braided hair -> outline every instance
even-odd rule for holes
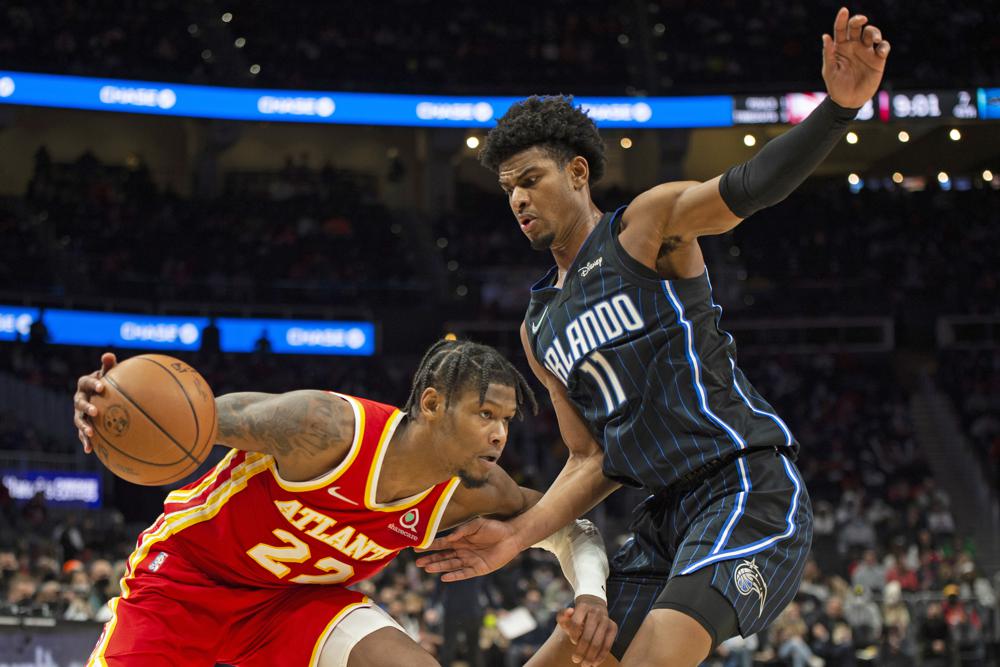
[[[403,411],[413,416],[419,409],[420,398],[426,388],[433,387],[445,396],[445,409],[449,407],[454,396],[469,388],[478,388],[480,404],[484,402],[488,386],[493,383],[513,387],[516,393],[517,417],[523,418],[522,407],[526,402],[533,414],[537,413],[538,407],[532,390],[520,372],[493,347],[473,342],[442,339],[432,345],[424,355],[414,376],[410,394]]]

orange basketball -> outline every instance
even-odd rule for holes
[[[104,391],[91,397],[91,402],[99,411],[91,420],[94,427],[93,448],[102,462],[117,476],[137,484],[153,486],[175,482],[192,473],[207,457],[215,441],[217,420],[213,392],[201,375],[186,363],[165,355],[148,354],[130,358],[114,366],[103,379]]]

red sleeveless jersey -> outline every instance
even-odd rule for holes
[[[372,576],[392,560],[402,548],[427,546],[434,537],[446,506],[459,483],[457,476],[406,499],[384,505],[376,502],[378,480],[387,445],[404,414],[389,405],[337,394],[349,402],[355,413],[355,436],[348,455],[333,469],[312,481],[294,482],[282,480],[271,455],[233,450],[212,470],[196,482],[170,493],[164,504],[164,513],[139,538],[136,550],[130,558],[126,579],[148,554],[161,552],[164,559],[175,552],[218,582],[237,586],[278,587],[294,584],[350,584]],[[155,559],[149,569],[156,570]]]

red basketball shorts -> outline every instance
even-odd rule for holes
[[[210,579],[178,555],[154,550],[139,565],[122,596],[110,602],[114,617],[107,623],[87,666],[105,667],[213,667],[218,662],[245,667],[311,667],[317,664],[323,644],[341,618],[353,610],[373,604],[362,594],[337,585],[295,585],[272,589],[222,585]]]

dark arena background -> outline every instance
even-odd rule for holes
[[[820,41],[838,7],[831,2],[693,1],[448,3],[418,0],[363,3],[178,1],[6,0],[0,7],[0,636],[0,666],[83,666],[100,632],[137,534],[157,517],[167,488],[138,487],[114,477],[80,447],[71,418],[75,378],[98,367],[101,351],[170,353],[200,369],[216,393],[326,388],[402,405],[422,350],[447,333],[495,345],[529,375],[517,333],[531,284],[551,263],[548,254],[529,251],[494,177],[475,160],[484,135],[514,99],[534,93],[572,93],[599,125],[608,147],[609,166],[594,198],[607,211],[663,180],[709,180],[787,130],[821,100]],[[702,239],[725,328],[735,334],[746,375],[779,411],[803,445],[799,462],[816,508],[813,550],[798,597],[766,633],[724,643],[707,664],[729,667],[760,665],[997,665],[1000,554],[1000,11],[992,2],[865,0],[849,7],[876,22],[893,46],[882,87],[818,171],[785,202],[756,214],[728,235]],[[450,589],[421,571],[407,552],[363,589],[444,665],[520,666],[548,635],[572,594],[549,554],[533,549],[490,577]],[[539,416],[516,424],[501,462],[520,483],[544,490],[567,455],[546,399]],[[639,491],[621,490],[591,514],[612,550],[622,543]],[[521,607],[535,622],[526,633],[503,621]]]

